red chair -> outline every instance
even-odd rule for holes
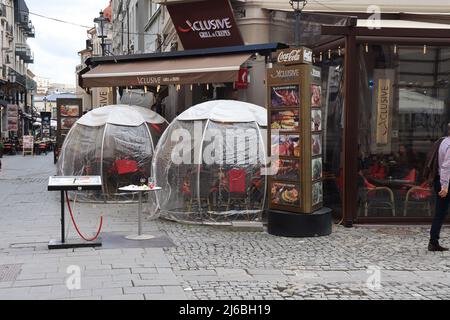
[[[132,173],[135,173],[139,171],[139,169],[136,161],[132,160],[117,160],[114,162],[114,166],[118,174],[121,175]]]
[[[431,187],[426,181],[419,186],[412,187],[408,192],[406,196],[404,208],[404,216],[407,216],[408,205],[411,203],[418,205],[424,204],[429,216],[433,215],[432,214],[431,203],[432,199],[432,195],[433,195]]]
[[[144,172],[138,167],[138,163],[134,160],[115,160],[113,165],[111,169],[112,173],[116,176],[117,180],[117,190],[121,186],[126,184],[135,183],[135,184],[139,183],[140,177]]]
[[[228,180],[228,186],[229,196],[227,208],[228,212],[232,203],[237,203],[238,201],[243,202],[247,210],[249,210],[249,207],[247,191],[247,174],[245,169],[232,169],[227,172]]]
[[[403,180],[408,181],[410,181],[413,185],[417,180],[417,171],[416,169],[412,169],[408,174],[407,176],[403,178]]]
[[[364,213],[367,218],[369,211],[369,207],[373,207],[381,209],[386,209],[391,210],[393,216],[395,216],[395,200],[393,191],[387,187],[378,187],[372,184],[361,174],[361,176],[364,180],[364,186],[362,190],[362,194],[361,196],[364,208]],[[388,195],[388,199],[380,199],[380,193],[384,193]]]
[[[47,147],[46,143],[40,143],[39,146],[39,153],[43,153],[47,154]]]

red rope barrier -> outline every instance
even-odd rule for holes
[[[65,194],[68,207],[72,222],[79,236],[84,240],[90,242],[96,241],[100,235],[103,224],[103,216],[100,217],[100,225],[96,234],[95,237],[94,237],[90,239],[84,236],[80,231],[75,221],[74,217],[70,203],[69,196],[68,198],[68,193],[66,190]]]

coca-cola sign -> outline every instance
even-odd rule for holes
[[[277,51],[275,57],[277,63],[285,65],[306,64],[312,64],[312,51],[309,49],[301,47],[303,48],[294,48]]]
[[[237,26],[229,0],[202,0],[198,1],[180,2],[167,5],[168,10],[184,49],[200,49],[218,47],[243,45],[244,42]]]

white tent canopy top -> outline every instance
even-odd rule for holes
[[[119,105],[111,105],[92,110],[86,114],[77,121],[77,124],[92,127],[104,126],[106,124],[137,127],[145,123],[161,124],[166,123],[165,119],[155,112],[146,108],[137,106]]]
[[[267,111],[266,109],[256,105],[239,101],[231,100],[216,100],[203,103],[190,108],[177,117],[177,120],[183,121],[204,120],[209,120],[218,122],[233,123],[244,123],[255,122],[262,127],[267,126]]]

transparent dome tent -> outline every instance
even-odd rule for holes
[[[156,145],[168,124],[164,118],[149,109],[143,107],[123,105],[112,105],[94,109],[86,114],[76,122],[68,133],[62,148],[57,166],[59,175],[68,176],[75,176],[98,175],[102,176],[103,188],[102,192],[85,192],[77,194],[78,200],[85,201],[100,201],[117,202],[134,200],[135,195],[123,193],[117,189],[132,184],[140,184],[143,179],[147,179],[152,176],[151,167],[152,159]],[[152,199],[154,205],[157,199]]]
[[[267,185],[266,176],[261,173],[266,163],[266,143],[267,109],[251,104],[232,100],[218,100],[204,103],[192,107],[177,117],[169,126],[159,141],[153,160],[153,166],[156,182],[164,190],[158,194],[161,218],[185,223],[204,224],[229,224],[236,221],[260,221],[265,205],[265,198]]]

